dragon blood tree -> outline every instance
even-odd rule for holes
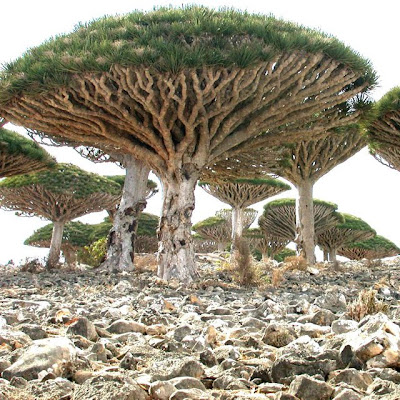
[[[268,232],[269,235],[290,241],[295,241],[297,229],[296,228],[296,199],[280,199],[268,203],[264,206],[264,210],[258,221],[260,227],[263,231]],[[337,211],[337,205],[332,203],[326,202],[321,200],[313,199],[314,227],[314,231],[316,235],[326,230],[335,225],[339,222],[341,217]]]
[[[29,173],[51,168],[55,165],[55,160],[42,148],[36,143],[12,131],[0,127],[0,178],[8,177],[22,174]]]
[[[36,173],[7,178],[0,182],[0,200],[1,208],[8,210],[16,210],[24,215],[42,217],[53,222],[53,230],[47,267],[54,268],[59,260],[64,227],[65,223],[86,214],[113,208],[119,202],[121,195],[120,185],[113,181],[95,174],[84,171],[77,167],[70,164],[57,164],[53,170],[43,171]]]
[[[214,11],[203,7],[191,6],[180,9],[163,8],[150,12],[134,12],[124,16],[106,17],[78,27],[70,34],[57,37],[29,50],[20,58],[4,67],[0,81],[0,116],[11,122],[101,149],[107,153],[124,154],[146,164],[160,177],[163,189],[163,206],[159,232],[159,276],[165,279],[175,277],[188,282],[196,276],[191,229],[191,217],[194,206],[194,189],[203,169],[213,163],[245,148],[256,148],[264,144],[272,145],[346,124],[358,117],[354,101],[359,93],[366,92],[375,84],[376,78],[369,62],[331,36],[267,16],[244,13],[232,10]]]
[[[400,254],[400,248],[396,246],[393,242],[379,235],[378,235],[366,240],[349,243],[347,243],[342,247],[337,249],[337,254],[348,258],[354,260],[369,259],[369,260],[395,256]]]
[[[246,207],[290,189],[290,186],[276,179],[260,178],[257,179],[236,178],[228,180],[200,181],[199,184],[205,191],[223,202],[229,204],[232,208],[232,244],[238,238],[242,237],[243,227],[243,214]]]
[[[258,211],[254,209],[250,208],[247,208],[243,210],[243,220],[242,218],[243,225],[243,229],[248,229],[250,226],[255,220],[258,214]],[[221,209],[214,214],[218,217],[219,217],[223,218],[228,221],[228,225],[229,223],[231,227],[230,229],[232,229],[232,218],[233,214],[232,209]],[[230,237],[232,237],[232,233],[231,231]]]
[[[214,241],[217,243],[217,249],[220,253],[225,250],[230,242],[231,234],[231,222],[224,218],[216,216],[212,216],[193,225],[192,228],[202,239]]]
[[[316,241],[318,245],[324,252],[324,257],[326,260],[328,255],[328,261],[336,262],[337,249],[338,249],[344,246],[348,243],[366,240],[374,237],[376,233],[366,222],[359,218],[349,214],[344,213],[340,213],[342,220],[337,224],[332,226],[327,230],[316,234]]]
[[[61,248],[64,257],[67,264],[72,265],[76,263],[77,259],[77,251],[91,244],[90,237],[93,229],[93,225],[87,224],[77,221],[71,221],[66,223],[63,230]],[[50,248],[52,235],[54,228],[53,224],[49,224],[36,230],[30,237],[25,240],[24,244],[30,246],[46,248]]]
[[[249,243],[250,249],[258,250],[261,254],[263,262],[269,259],[274,259],[277,254],[278,254],[289,244],[290,240],[270,235],[264,230],[260,228],[255,228],[251,229],[244,230],[244,236]]]
[[[296,216],[297,232],[296,241],[299,251],[311,266],[316,261],[314,252],[315,246],[313,210],[313,187],[317,181],[335,167],[342,163],[362,149],[367,144],[361,133],[360,124],[353,124],[345,127],[333,129],[329,132],[294,143],[282,145],[272,149],[268,148],[259,149],[256,153],[240,153],[232,161],[232,173],[239,170],[256,171],[275,174],[284,178],[293,184],[298,189],[298,196],[296,200]]]
[[[375,115],[368,128],[369,145],[371,154],[380,162],[396,170],[400,171],[400,87],[396,87],[391,90],[378,101],[375,105]]]

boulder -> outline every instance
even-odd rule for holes
[[[289,393],[297,397],[302,400],[329,400],[334,390],[332,386],[322,381],[314,379],[306,375],[302,375],[295,378],[290,385],[289,389]]]
[[[28,380],[37,379],[40,372],[44,370],[49,371],[49,370],[56,376],[61,376],[64,371],[65,366],[69,363],[73,362],[77,354],[77,349],[69,339],[61,337],[36,340],[32,345],[27,348],[19,359],[2,373],[2,377],[8,380],[15,376],[19,376]]]

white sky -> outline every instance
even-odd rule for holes
[[[136,9],[150,9],[154,6],[191,4],[196,3],[211,7],[229,6],[254,12],[270,14],[330,33],[337,37],[371,60],[380,77],[379,86],[374,92],[374,98],[378,99],[391,88],[400,84],[399,68],[400,54],[397,49],[398,39],[398,18],[400,10],[400,3],[394,0],[382,0],[378,2],[369,0],[360,1],[338,0],[327,2],[308,0],[259,1],[255,0],[223,2],[219,0],[196,2],[166,1],[141,3],[123,0],[106,1],[102,0],[70,0],[65,2],[40,0],[6,1],[2,6],[2,20],[0,26],[0,63],[8,62],[20,56],[26,49],[38,45],[53,35],[71,31],[76,23],[89,21],[104,15],[123,14]],[[315,185],[313,197],[337,203],[340,211],[352,214],[362,218],[381,234],[400,246],[400,173],[381,165],[364,150],[329,173]],[[24,246],[23,241],[36,229],[48,223],[35,217],[30,218],[18,217],[12,212],[0,211],[0,263],[23,260],[27,257],[45,257],[48,250]],[[83,159],[70,149],[46,148],[61,162],[71,162],[87,170],[101,174],[122,174],[121,169],[109,164],[98,165]],[[228,207],[199,189],[196,192],[196,207],[193,218],[195,222],[214,214],[216,210]],[[162,195],[158,194],[148,202],[147,211],[159,215]],[[96,223],[101,221],[106,214],[97,213],[80,219],[85,222]],[[297,194],[292,189],[278,197],[293,197]],[[7,128],[23,133],[23,129],[8,125]],[[261,212],[263,203],[259,203],[253,207]]]

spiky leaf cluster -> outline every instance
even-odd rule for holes
[[[23,137],[23,136],[9,130],[0,127],[0,178],[13,176],[21,174],[39,171],[45,169],[54,167],[55,161],[47,152],[36,143]]]
[[[249,242],[250,248],[259,251],[263,257],[274,258],[289,244],[290,240],[289,240],[268,234],[268,232],[259,228],[254,228],[252,229],[247,229],[244,233],[244,238]]]
[[[2,81],[1,100],[5,101],[22,90],[38,93],[50,87],[66,85],[73,74],[87,71],[96,72],[107,72],[115,63],[122,66],[133,65],[156,66],[159,70],[176,72],[183,68],[195,68],[202,65],[235,66],[246,67],[259,61],[269,61],[276,54],[299,50],[311,53],[323,53],[332,58],[363,74],[363,80],[375,81],[375,75],[368,61],[336,39],[328,35],[268,16],[250,14],[229,9],[218,11],[196,6],[181,8],[163,8],[147,13],[138,11],[122,16],[112,16],[104,17],[86,24],[79,24],[71,34],[59,36],[49,40],[40,46],[29,50],[19,59],[6,65]]]
[[[258,214],[258,211],[254,209],[250,208],[247,208],[243,210],[243,229],[248,229],[250,226],[255,220]],[[216,212],[216,216],[222,218],[226,220],[228,224],[230,224],[232,229],[232,209],[223,209]]]
[[[264,206],[264,210],[258,221],[260,228],[270,235],[293,241],[296,236],[296,200],[289,198],[272,201],[268,203]],[[316,199],[313,200],[314,222],[315,235],[317,235],[322,232],[337,224],[341,220],[341,216],[337,211],[337,205],[332,203]]]
[[[366,240],[355,242],[345,244],[344,246],[338,249],[338,254],[347,258],[355,260],[368,259],[375,259],[394,256],[400,254],[400,248],[393,243],[389,240],[379,235],[378,235]]]

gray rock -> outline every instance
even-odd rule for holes
[[[363,318],[357,330],[346,334],[345,339],[340,350],[344,359],[354,357],[366,364],[367,368],[400,367],[400,327],[392,322],[385,314],[380,313]],[[345,356],[346,352],[350,355],[347,357]]]
[[[365,391],[368,387],[373,381],[371,375],[367,372],[363,371],[359,371],[355,369],[349,368],[350,369],[338,370],[334,371],[330,373],[329,378],[329,383],[335,386],[342,382],[352,386],[357,389]]]
[[[347,305],[346,299],[344,295],[339,293],[334,289],[329,289],[327,292],[320,296],[315,299],[314,304],[320,307],[320,308],[329,310],[335,313],[346,311]]]
[[[135,370],[140,360],[139,358],[135,357],[129,352],[127,352],[120,362],[120,367],[127,370]]]
[[[138,322],[132,321],[120,320],[118,320],[114,322],[106,329],[111,333],[117,334],[130,333],[139,333],[144,334],[146,331],[146,326],[143,324]]]
[[[369,386],[367,390],[367,394],[373,394],[379,396],[381,396],[394,393],[398,387],[395,383],[388,381],[383,380],[379,378],[375,378],[375,379]]]
[[[0,329],[0,342],[1,344],[5,344],[10,346],[14,349],[15,348],[22,345],[23,346],[31,343],[32,339],[26,334],[22,332],[13,329],[13,328],[6,327],[2,329]]]
[[[178,326],[174,331],[173,334],[174,339],[179,342],[182,341],[182,340],[185,336],[190,335],[191,331],[191,327],[190,326],[185,324],[185,325]]]
[[[209,395],[205,394],[202,390],[196,389],[181,389],[176,391],[170,396],[169,400],[184,400],[188,399],[197,400],[205,400],[212,399],[214,398]]]
[[[67,330],[67,335],[79,335],[91,341],[95,341],[98,339],[98,335],[96,329],[94,325],[88,318],[84,317],[79,317],[70,325],[69,326]]]
[[[46,331],[39,325],[33,324],[24,324],[19,327],[20,330],[26,334],[33,340],[43,339],[48,337],[48,335]]]
[[[206,349],[200,353],[200,362],[206,366],[208,367],[212,367],[218,364],[218,362],[214,352],[212,349]]]
[[[149,388],[149,395],[150,393],[152,399],[157,400],[169,400],[171,395],[177,390],[175,386],[169,381],[158,381],[151,383],[151,384]]]
[[[44,370],[50,370],[56,376],[60,376],[64,371],[65,365],[73,362],[77,354],[77,350],[73,344],[69,339],[61,337],[56,338],[48,338],[35,341],[30,347],[26,349],[21,357],[13,364],[2,373],[2,377],[8,380],[15,376],[20,376],[28,380],[37,379],[40,372]]]
[[[359,394],[352,390],[347,388],[343,388],[343,389],[338,390],[336,394],[333,398],[333,400],[360,400],[364,397],[360,394]]]
[[[285,324],[277,324],[273,323],[268,325],[264,333],[262,340],[265,343],[271,346],[278,347],[278,348],[283,347],[294,341],[298,337],[293,327],[291,327]]]
[[[310,377],[306,375],[302,375],[295,378],[290,385],[289,389],[289,393],[296,396],[302,400],[329,400],[334,390],[332,386],[322,381],[317,380]]]
[[[104,374],[88,379],[81,385],[77,387],[72,396],[72,400],[94,400],[92,399],[101,400],[148,400],[148,393],[140,387],[134,380],[121,374],[115,373],[104,373]]]
[[[314,314],[309,322],[313,323],[317,325],[326,326],[331,326],[334,321],[338,319],[338,316],[333,313],[332,311],[323,309],[318,311]]]
[[[357,329],[358,328],[358,324],[356,321],[352,320],[345,320],[339,319],[337,320],[332,322],[331,328],[333,333],[336,334],[341,334],[353,331]]]

